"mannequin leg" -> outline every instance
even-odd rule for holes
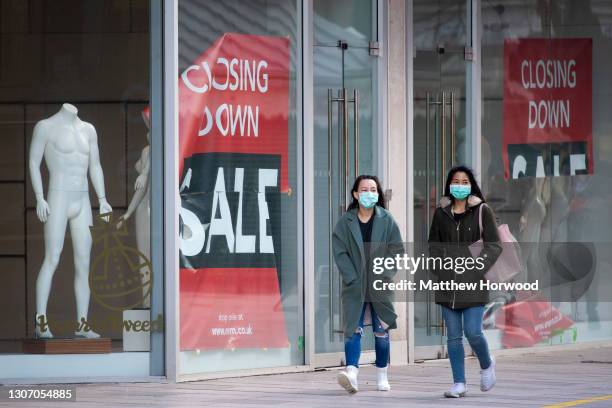
[[[36,281],[36,311],[37,337],[44,338],[52,338],[53,336],[48,327],[41,329],[38,327],[40,315],[46,322],[47,306],[53,277],[59,262],[64,243],[67,220],[68,207],[66,198],[58,192],[50,190],[48,199],[50,210],[49,216],[44,226],[44,232],[45,254],[43,262]]]
[[[92,225],[92,216],[90,203],[86,192],[82,200],[80,211],[76,216],[70,220],[70,227],[73,247],[75,270],[75,279],[74,284],[77,312],[77,323],[78,321],[81,325],[83,321],[88,322],[88,311],[90,299],[89,273],[92,242],[91,232],[89,227]],[[99,337],[99,335],[91,330],[91,327],[82,327],[75,334],[87,337]]]

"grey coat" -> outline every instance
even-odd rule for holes
[[[396,322],[397,315],[394,311],[392,293],[388,291],[373,291],[371,281],[373,276],[370,268],[366,268],[366,259],[363,242],[356,209],[351,209],[345,213],[337,223],[334,229],[332,243],[333,256],[342,278],[342,306],[344,335],[349,338],[358,326],[364,302],[369,301],[385,328],[392,329],[397,327]],[[375,209],[375,216],[372,227],[371,254],[376,253],[376,256],[392,256],[396,253],[403,253],[403,243],[399,228],[392,216],[387,210],[377,205]],[[396,271],[388,271],[376,277],[389,282]]]

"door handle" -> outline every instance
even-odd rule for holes
[[[343,205],[340,213],[345,212],[351,199],[350,166],[349,122],[349,110],[348,105],[353,103],[353,118],[354,136],[353,141],[354,145],[353,154],[353,166],[355,178],[359,175],[359,94],[357,89],[353,89],[353,97],[349,99],[349,94],[348,89],[344,88],[339,91],[339,96],[337,100],[339,103],[339,107],[342,111],[342,134],[343,144],[342,142],[343,168],[344,172],[343,176],[344,180],[343,191]]]
[[[426,94],[426,107],[425,111],[426,121],[426,136],[425,145],[426,150],[425,167],[426,170],[425,179],[426,186],[425,191],[425,207],[427,226],[429,227],[431,223],[431,181],[430,177],[431,169],[430,157],[431,153],[430,151],[431,129],[431,116],[430,111],[432,106],[436,109],[436,114],[438,102],[432,100],[432,96],[428,91]],[[426,332],[427,336],[431,336],[431,309],[430,305],[431,299],[431,295],[430,291],[426,291]],[[434,163],[437,167],[437,163]]]
[[[333,135],[332,131],[333,123],[332,117],[333,113],[333,105],[334,99],[332,93],[332,89],[328,89],[328,175],[328,232],[328,245],[329,265],[328,269],[329,275],[329,294],[328,299],[329,305],[329,328],[330,342],[334,342],[334,332],[333,295],[334,291],[333,284],[333,269],[334,269],[332,248],[333,220],[333,209],[332,186],[332,166],[333,156],[332,151],[333,147],[332,143]]]
[[[349,137],[348,114],[348,108],[347,104],[348,100],[348,93],[346,88],[343,88],[341,92],[342,98],[342,117],[343,123],[342,127],[343,137],[343,149],[344,157],[343,161],[344,167],[344,192],[343,196],[344,200],[343,205],[342,212],[346,211],[348,203],[349,181],[350,166],[349,151]]]
[[[442,111],[441,118],[442,152],[442,189],[444,186],[444,179],[447,173],[447,164],[448,162],[452,168],[455,164],[456,160],[456,134],[455,111],[455,93],[453,92],[446,93],[442,91]],[[447,121],[446,114],[446,106],[450,107],[449,113],[450,129],[450,152],[447,159],[447,152],[448,144],[446,122]]]
[[[341,143],[340,144],[339,155],[341,174],[339,179],[343,180],[342,191],[343,195],[340,215],[346,211],[350,197],[350,157],[348,104],[353,103],[354,148],[353,163],[355,176],[359,175],[359,94],[358,90],[354,89],[352,98],[348,97],[348,89],[344,88],[338,91],[338,97],[333,97],[332,89],[328,89],[328,187],[330,210],[331,214],[332,202],[331,196],[332,188],[332,173],[333,159],[332,155],[333,137],[332,126],[333,128],[333,103],[337,101],[340,116],[342,121],[342,126],[339,133]]]
[[[339,178],[342,182],[342,196],[338,216],[346,211],[350,197],[350,164],[349,125],[349,111],[348,104],[353,103],[354,149],[353,163],[355,175],[359,175],[359,92],[355,88],[350,99],[348,89],[345,88],[338,90],[338,97],[333,97],[333,90],[328,87],[328,186],[328,192],[329,254],[329,295],[330,341],[334,342],[334,333],[342,333],[344,330],[335,330],[334,319],[334,290],[332,240],[332,234],[334,215],[332,182],[333,164],[333,104],[338,103],[339,116],[342,123],[338,136],[339,147],[338,152],[340,173]],[[343,325],[341,297],[339,303],[340,329]],[[338,274],[338,288],[341,288],[341,276]]]
[[[455,166],[456,158],[456,134],[455,111],[455,93],[451,91],[450,96],[450,111],[451,133],[451,167]]]
[[[441,172],[439,194],[436,196],[441,196],[444,192],[446,174],[449,169],[448,166],[453,167],[456,161],[456,134],[455,111],[455,92],[441,92],[441,101],[436,100],[435,104],[440,105],[441,113],[439,120],[440,125],[441,145],[441,156],[440,160],[441,164]],[[450,135],[447,134],[447,120],[450,120]],[[448,112],[450,117],[447,119],[447,106],[450,108]],[[450,152],[446,152],[449,148],[449,135],[450,137]]]
[[[353,91],[353,97],[352,101],[353,103],[354,125],[354,166],[355,178],[359,175],[359,131],[359,92],[356,88]]]
[[[426,99],[425,122],[426,120],[425,148],[426,152],[425,165],[426,172],[425,176],[426,194],[425,200],[426,204],[426,220],[428,227],[431,223],[431,209],[435,207],[431,202],[431,193],[432,183],[435,188],[435,197],[436,204],[444,193],[446,175],[448,170],[449,158],[451,167],[455,165],[456,135],[454,92],[441,92],[433,94],[426,92]],[[431,295],[428,290],[425,297],[428,304],[426,311],[427,328],[427,336],[432,334],[432,327],[436,327],[438,332],[443,325],[438,308],[435,312],[435,320],[438,324],[433,324],[434,317],[429,306]],[[432,119],[431,114],[432,107],[435,111],[433,121],[439,132],[439,152],[437,143],[438,139],[438,133],[434,134],[434,161],[432,169],[430,144],[432,139],[431,124]],[[450,116],[450,135],[447,134],[447,112]],[[450,152],[448,152],[449,146],[449,135],[450,137]],[[434,182],[430,180],[433,172]]]
[[[447,143],[446,136],[446,93],[442,91],[441,96],[441,113],[440,117],[441,137],[441,177],[438,179],[441,181],[440,196],[444,195],[444,189],[446,173],[446,147]]]

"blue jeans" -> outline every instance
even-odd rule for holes
[[[371,303],[369,309],[370,309],[372,320],[372,329],[375,336],[375,341],[376,367],[382,368],[387,366],[389,360],[390,350],[389,334],[382,326],[380,320],[376,314]],[[345,338],[345,350],[346,366],[350,365],[358,367],[359,360],[361,352],[361,338],[363,334],[365,312],[367,303],[364,303],[357,329],[353,335]]]
[[[487,343],[482,331],[482,322],[484,310],[484,306],[477,306],[460,309],[452,309],[442,306],[442,314],[447,330],[447,342],[449,359],[451,364],[453,379],[454,383],[465,383],[464,349],[463,346],[463,334],[464,334],[478,359],[481,369],[485,369],[490,366],[491,360]]]

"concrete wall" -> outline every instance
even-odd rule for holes
[[[387,146],[388,150],[387,177],[389,187],[392,191],[392,198],[389,203],[389,208],[400,227],[404,241],[408,241],[408,229],[407,210],[408,202],[407,179],[408,174],[406,157],[407,147],[406,111],[406,37],[405,4],[404,0],[388,0],[387,51],[388,66],[387,75],[387,110],[388,135]],[[395,307],[398,317],[398,329],[391,332],[392,350],[391,363],[395,365],[407,364],[408,360],[407,325],[408,325],[407,306],[406,302],[396,302]]]

